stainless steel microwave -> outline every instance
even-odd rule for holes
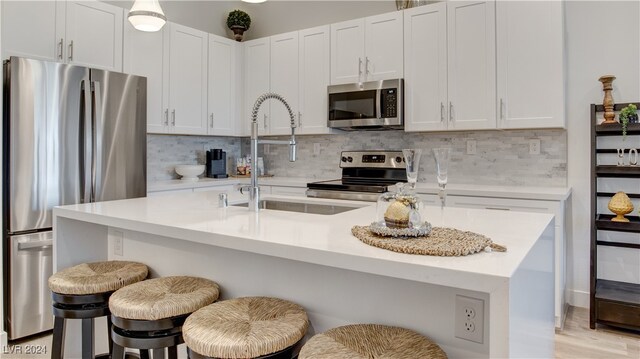
[[[393,79],[352,84],[334,85],[328,87],[328,127],[346,130],[367,130],[404,129],[404,121],[403,114],[404,110],[403,93],[404,79]]]

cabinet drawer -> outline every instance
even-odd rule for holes
[[[552,201],[527,200],[484,197],[447,196],[447,205],[452,207],[475,208],[499,210],[508,210],[525,212],[544,213],[552,214],[555,216],[556,226],[564,226],[564,217],[560,202]]]

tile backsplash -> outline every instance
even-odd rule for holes
[[[449,169],[449,183],[527,186],[567,186],[567,139],[565,130],[510,130],[505,131],[448,132],[436,133],[407,133],[400,131],[382,131],[338,133],[329,135],[311,135],[297,136],[298,146],[298,158],[296,162],[288,162],[288,146],[268,145],[268,153],[265,153],[265,145],[260,145],[259,156],[264,157],[266,172],[277,176],[325,179],[339,178],[341,174],[339,166],[340,152],[346,150],[399,150],[403,148],[423,148],[420,167],[419,182],[436,182],[435,165],[431,150],[438,147],[451,147],[452,151]],[[180,177],[173,171],[176,164],[205,164],[205,150],[213,148],[221,148],[227,152],[227,165],[229,173],[235,168],[235,158],[250,153],[249,138],[193,136],[147,135],[148,181],[155,181],[173,179]],[[540,139],[540,155],[529,155],[529,139]],[[476,155],[466,155],[466,140],[476,140]],[[320,154],[314,154],[314,144],[319,144]],[[277,139],[289,139],[284,135]]]
[[[269,145],[268,153],[264,153],[264,146],[260,146],[259,153],[265,160],[266,172],[279,176],[294,177],[307,177],[321,179],[340,178],[341,172],[338,166],[341,150],[375,150],[379,149],[398,150],[405,148],[423,148],[419,177],[420,182],[436,182],[435,164],[432,153],[432,148],[443,147],[452,147],[449,169],[449,183],[470,184],[528,186],[567,186],[567,136],[565,130],[511,130],[504,131],[449,132],[437,133],[408,133],[400,131],[351,132],[327,135],[297,136],[298,146],[298,158],[296,162],[288,162],[288,147]],[[529,155],[529,139],[540,139],[540,155]],[[476,155],[466,155],[466,140],[476,140]],[[241,149],[242,155],[250,153],[249,139],[243,139]],[[314,154],[314,146],[317,142],[320,148],[319,154]],[[288,139],[284,136],[278,139]]]

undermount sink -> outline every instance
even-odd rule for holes
[[[360,208],[359,206],[345,205],[338,205],[314,203],[271,200],[260,200],[258,205],[260,209],[274,210],[294,212],[324,215],[332,215]],[[242,203],[234,204],[231,206],[247,207],[248,203]]]

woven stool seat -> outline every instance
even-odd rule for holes
[[[280,299],[265,297],[245,297],[218,302],[203,308],[197,311],[188,317],[183,327],[183,334],[185,342],[192,351],[205,356],[217,358],[254,358],[277,352],[292,346],[304,337],[309,323],[306,313],[302,307],[294,303]]]
[[[48,280],[48,284],[51,291],[55,293],[71,295],[82,295],[95,294],[114,291],[133,283],[139,282],[147,277],[148,270],[146,265],[137,262],[121,261],[106,261],[104,262],[85,263],[64,269],[52,275]]]
[[[423,359],[432,358],[448,358],[443,350],[427,338],[413,331],[403,328],[372,324],[361,324],[357,325],[349,325],[331,329],[324,333],[313,336],[304,346],[300,352],[299,359],[373,359],[377,358],[394,359],[419,358]]]
[[[174,276],[147,280],[123,288],[117,291],[110,297],[109,306],[112,315],[122,318],[141,320],[157,320],[191,313],[202,307],[214,302],[219,297],[219,287],[215,282],[203,278],[184,276]]]

